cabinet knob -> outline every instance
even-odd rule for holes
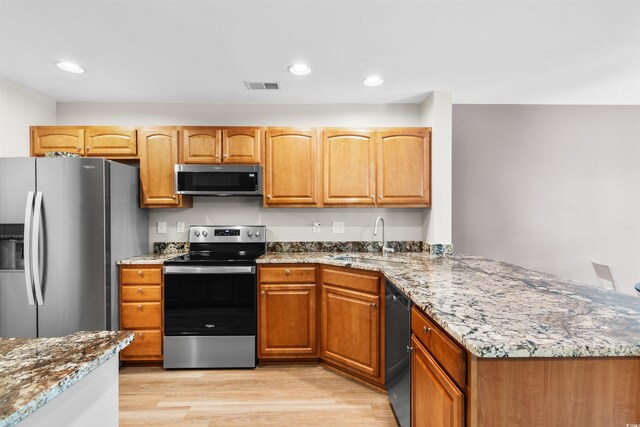
[[[423,326],[423,333],[426,334],[432,331],[432,329],[426,326]]]
[[[143,292],[142,288],[137,288],[137,292],[140,294],[144,293]]]
[[[270,199],[272,198],[272,195],[268,194],[270,195],[267,195],[267,198]]]
[[[290,271],[287,267],[287,269],[285,269],[285,273],[286,275],[290,275]]]
[[[375,196],[373,195],[371,195],[371,199],[374,200],[375,200]]]
[[[228,154],[224,154],[223,156],[224,158],[228,158],[230,156]]]
[[[261,291],[261,295],[266,295],[266,293],[263,289],[263,291]]]
[[[85,150],[88,151],[90,150],[90,146],[85,146]]]
[[[173,198],[171,199],[175,199],[174,200],[178,197],[175,195],[170,196]]]
[[[376,307],[377,309],[377,303],[372,303],[370,304],[371,308],[375,309]]]
[[[76,149],[79,151],[81,151],[82,147],[81,146],[77,146]]]
[[[143,277],[143,271],[139,271],[137,272],[138,276]]]
[[[383,197],[381,193],[379,196],[379,199],[383,199]]]
[[[143,306],[140,304],[137,305],[137,310],[140,311],[144,310],[143,309]]]
[[[140,332],[136,334],[138,335],[138,337],[142,340],[144,339],[143,334],[144,333]]]

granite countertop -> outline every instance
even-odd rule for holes
[[[186,254],[188,252],[177,252],[173,253],[151,253],[133,257],[117,261],[116,265],[124,265],[147,264],[163,264],[167,260],[182,255]]]
[[[380,256],[366,253],[333,254],[317,253],[266,253],[257,263],[315,263],[327,265],[345,266],[374,271],[380,271],[418,306],[470,352],[476,356],[487,358],[522,357],[567,357],[640,356],[640,298],[595,287],[517,266],[480,257],[467,255],[437,256],[421,253],[397,253],[390,256],[391,260],[400,261],[397,265],[379,265],[359,263],[349,263],[332,259],[335,254],[380,259]]]
[[[65,337],[51,338],[18,338],[0,339],[0,427],[13,426],[38,409],[111,358],[133,341],[133,332],[123,332],[99,331],[97,332],[78,332]]]

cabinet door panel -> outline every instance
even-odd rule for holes
[[[343,288],[322,284],[322,309],[321,313],[322,325],[322,346],[321,350],[322,358],[373,379],[378,379],[380,372],[379,360],[380,350],[380,322],[379,297],[371,295],[347,290]]]
[[[137,157],[137,137],[135,128],[113,127],[90,127],[85,130],[85,155],[89,157]]]
[[[430,129],[416,128],[414,129],[403,129],[385,130],[379,132],[378,156],[378,180],[377,184],[378,196],[377,205],[411,204],[428,206],[431,202],[430,197],[430,146]]]
[[[374,131],[356,131],[333,129],[324,129],[322,141],[323,149],[323,203],[332,205],[347,204],[375,205],[375,144]]]
[[[276,284],[272,285],[260,285],[259,290],[259,358],[289,358],[300,357],[313,358],[318,356],[317,347],[317,284]]]
[[[176,207],[180,205],[181,197],[174,193],[174,167],[177,162],[178,154],[178,131],[173,129],[142,129],[139,133],[141,191],[141,206],[161,206]]]
[[[416,338],[412,336],[412,367],[411,377],[412,391],[411,395],[412,403],[412,426],[419,427],[463,427],[464,417],[464,395],[447,376],[434,359],[422,346]]]
[[[50,127],[39,127],[31,127],[32,135],[31,152],[32,156],[43,156],[48,152],[62,151],[77,154],[84,155],[84,128],[62,126]]]
[[[261,152],[261,130],[258,128],[246,127],[248,128],[231,128],[224,130],[222,135],[223,159],[224,163],[247,164],[259,164],[261,160],[260,150]]]
[[[316,188],[317,184],[316,171],[317,147],[317,132],[313,130],[280,129],[272,128],[266,132],[265,205],[315,205],[317,201]]]
[[[183,128],[181,138],[182,143],[183,163],[222,163],[221,150],[221,130],[209,127],[195,127],[193,128]]]

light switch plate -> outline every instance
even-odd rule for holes
[[[164,221],[158,221],[157,224],[157,233],[160,234],[166,234],[167,232],[167,223]]]
[[[333,223],[332,221],[332,233],[337,234],[343,234],[345,231],[345,223],[343,222],[338,222],[334,221]]]
[[[185,231],[185,222],[179,221],[176,226],[178,234],[179,233],[184,233]]]
[[[320,226],[321,224],[317,222],[314,222],[313,225],[313,233],[320,233]]]

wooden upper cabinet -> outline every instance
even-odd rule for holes
[[[317,204],[317,133],[316,129],[306,130],[283,128],[270,128],[266,130],[265,151],[265,158],[266,162],[264,174],[265,192],[265,206],[298,205],[313,206]]]
[[[411,358],[411,425],[417,427],[464,427],[464,395],[442,369],[435,360],[416,338],[412,336],[411,341],[413,348]]]
[[[84,133],[85,147],[85,155],[88,157],[104,157],[108,158],[123,157],[133,158],[137,157],[137,136],[135,128],[117,127],[91,127],[85,129]]]
[[[323,204],[329,205],[333,204],[364,205],[375,205],[375,180],[376,150],[375,131],[370,130],[324,129],[322,133],[323,173]]]
[[[260,164],[261,160],[261,129],[252,127],[238,127],[223,130],[222,135],[222,150],[224,163],[243,164]]]
[[[190,205],[191,198],[186,198],[184,205],[183,197],[174,193],[174,167],[178,160],[178,131],[174,128],[158,128],[154,129],[142,129],[138,131],[139,139],[140,163],[141,201],[142,207],[178,207]]]
[[[182,162],[187,163],[202,163],[209,164],[222,163],[221,136],[222,132],[219,128],[205,127],[194,127],[192,128],[184,128],[181,130],[182,154]]]
[[[431,146],[430,129],[422,128],[409,128],[405,129],[379,130],[377,185],[378,196],[377,205],[413,205],[430,206]]]
[[[43,156],[48,152],[62,151],[77,154],[84,155],[84,138],[85,132],[83,128],[64,126],[47,127],[35,126],[31,128],[32,135],[31,150],[31,156]]]

